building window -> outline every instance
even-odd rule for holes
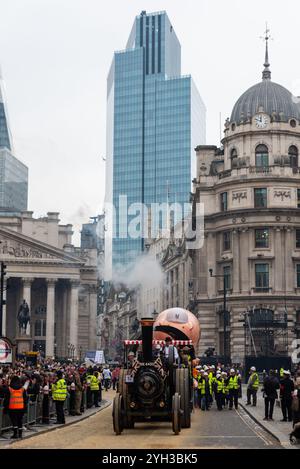
[[[34,324],[34,330],[35,336],[39,336],[42,337],[46,336],[46,319],[37,319]]]
[[[222,212],[227,211],[228,206],[227,199],[227,192],[224,192],[220,194],[221,210]]]
[[[257,208],[263,208],[267,207],[267,188],[256,188],[258,189],[254,189],[254,207]]]
[[[232,149],[230,154],[231,162],[231,168],[234,167],[238,157],[237,151],[234,147],[234,149]]]
[[[294,168],[298,167],[298,150],[296,146],[293,145],[289,147],[288,153],[290,160],[290,166]]]
[[[260,167],[264,167],[269,165],[269,161],[268,148],[264,145],[259,145],[256,147],[255,154],[255,162],[256,166]]]
[[[300,208],[300,189],[297,189],[297,207]]]
[[[300,248],[300,229],[297,229],[296,232],[296,248]]]
[[[297,282],[297,288],[300,288],[300,264],[297,264],[296,266]]]
[[[40,319],[39,319],[35,321],[35,326],[34,330],[35,336],[41,336],[42,334],[42,324]]]
[[[256,290],[261,291],[269,291],[269,265],[267,264],[256,264],[255,267],[255,286]]]
[[[269,229],[267,228],[263,228],[261,229],[255,229],[255,248],[268,248],[269,246]]]
[[[231,268],[230,266],[226,266],[224,267],[223,268],[223,272],[225,283],[225,289],[227,290],[231,289]]]
[[[227,251],[231,249],[231,233],[230,231],[226,231],[224,232],[223,233],[223,251]]]

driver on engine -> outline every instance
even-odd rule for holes
[[[164,348],[163,355],[166,361],[168,360],[170,348],[170,345],[172,345],[172,341],[171,337],[166,337],[165,342],[165,346]],[[174,351],[174,358],[176,363],[178,364],[179,360],[179,354],[177,348],[174,346],[173,345]]]

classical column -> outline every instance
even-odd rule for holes
[[[235,228],[232,233],[232,241],[233,263],[233,279],[232,283],[233,293],[240,293],[240,267],[239,269],[240,263],[240,256],[239,241],[240,243],[239,235],[239,231]]]
[[[283,273],[284,267],[282,255],[282,248],[283,248],[281,240],[281,231],[280,227],[275,227],[273,232],[274,236],[274,254],[275,258],[274,265],[275,289],[275,293],[282,292],[283,290]]]
[[[34,280],[34,278],[22,278],[23,290],[23,294],[21,299],[21,303],[22,303],[24,299],[27,303],[28,304],[30,317],[31,317],[31,285]],[[26,331],[26,335],[30,336],[31,335],[30,326],[30,322],[28,322]]]
[[[294,292],[295,279],[293,262],[292,255],[294,247],[293,233],[292,228],[288,227],[285,227],[285,283],[285,291],[288,292]]]
[[[54,357],[54,334],[55,312],[55,287],[56,279],[47,279],[47,298],[46,321],[46,357]]]
[[[249,275],[249,238],[250,234],[247,227],[243,227],[241,231],[240,238],[240,257],[241,279],[241,293],[248,294],[251,287],[250,283],[251,283]]]
[[[207,271],[205,274],[208,279],[207,288],[208,298],[215,298],[218,294],[217,290],[216,279],[215,277],[209,277],[209,274],[208,269],[213,269],[213,271],[216,275],[216,237],[215,233],[209,231],[207,239],[206,237],[207,261]]]
[[[64,285],[63,298],[63,312],[62,310],[63,318],[63,324],[62,329],[63,327],[62,342],[62,356],[67,356],[68,352],[67,345],[68,347],[68,341],[69,333],[67,325],[68,325],[68,288],[67,284]]]
[[[71,280],[71,284],[70,305],[70,345],[73,346],[73,354],[74,358],[78,356],[78,320],[79,316],[78,311],[78,298],[80,281],[76,280]]]
[[[89,290],[89,303],[90,307],[89,312],[89,348],[92,350],[96,349],[97,339],[97,285],[90,285]]]

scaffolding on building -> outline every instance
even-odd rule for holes
[[[286,312],[274,312],[273,310],[266,308],[253,308],[244,312],[244,318],[245,348],[245,355],[249,356],[259,357],[263,356],[265,357],[288,356],[288,318]]]

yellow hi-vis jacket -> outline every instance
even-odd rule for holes
[[[259,386],[259,380],[258,373],[256,372],[254,372],[252,376],[251,374],[251,386],[254,390],[258,390]]]
[[[65,400],[67,397],[67,388],[66,381],[63,379],[61,379],[56,382],[57,383],[52,384],[52,394],[53,400],[60,401],[65,401]]]
[[[90,378],[90,390],[93,391],[98,391],[99,389],[99,383],[98,378],[94,375],[93,374]]]
[[[205,395],[206,386],[206,382],[205,378],[201,378],[199,379],[198,380],[198,388],[200,391],[201,395]],[[209,387],[209,392],[211,396],[212,394],[212,384],[209,379],[208,381]]]
[[[228,381],[228,387],[229,391],[231,389],[235,390],[239,389],[239,385],[238,376],[234,375],[236,376],[230,376],[229,380]]]
[[[215,382],[216,388],[216,392],[219,393],[223,393],[224,391],[224,380],[222,379],[217,379],[217,377]]]

